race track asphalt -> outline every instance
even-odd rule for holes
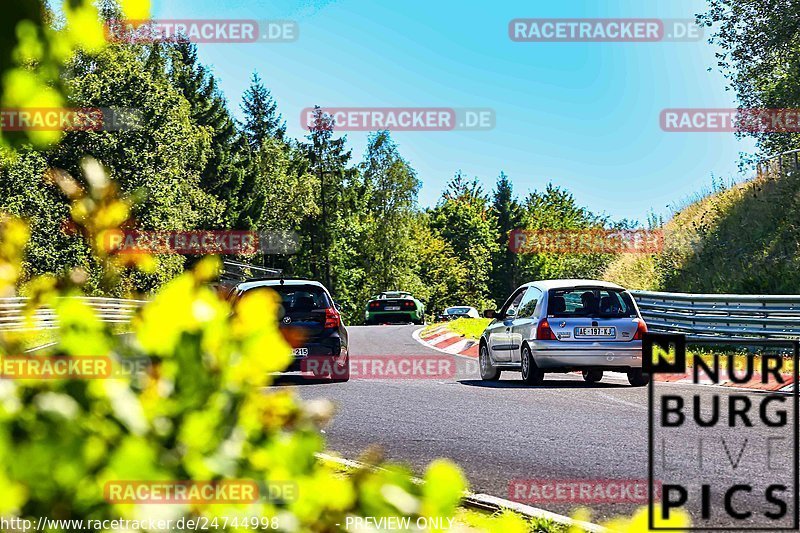
[[[586,384],[578,374],[548,374],[543,386],[524,386],[517,372],[506,372],[499,382],[481,382],[472,362],[459,359],[459,369],[471,363],[470,373],[435,379],[352,379],[346,383],[313,383],[296,376],[283,376],[276,385],[293,387],[303,399],[328,398],[336,404],[337,414],[325,431],[329,449],[349,459],[357,459],[369,446],[380,445],[389,460],[407,463],[419,474],[432,459],[448,457],[462,466],[473,491],[513,499],[508,490],[513,480],[543,479],[558,480],[647,480],[648,468],[648,389],[630,387],[625,379],[616,379],[609,373],[600,384]],[[754,427],[699,428],[695,423],[655,435],[657,480],[663,464],[670,469],[666,478],[691,485],[696,497],[701,482],[710,483],[712,524],[728,524],[722,496],[729,485],[746,480],[755,487],[751,494],[739,493],[731,499],[736,509],[751,509],[753,515],[736,523],[740,527],[764,524],[763,512],[777,508],[764,500],[764,486],[791,477],[793,462],[791,429],[766,428],[758,419],[758,403],[764,394],[689,385],[662,384],[656,390],[684,397],[689,407],[695,394],[700,398],[702,416],[710,416],[713,396],[718,394],[727,421],[726,405],[732,394],[748,396],[755,407]],[[419,326],[349,327],[352,356],[452,357],[423,346],[411,336]],[[589,503],[595,521],[634,511],[636,503]],[[583,503],[556,499],[531,505],[568,515]],[[795,505],[792,484],[782,496],[791,511]],[[701,516],[697,497],[688,507],[695,517]],[[790,396],[784,406],[792,416]],[[768,441],[768,437],[779,435],[785,439]],[[779,406],[774,404],[768,410],[771,414]]]

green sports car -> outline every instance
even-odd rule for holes
[[[424,324],[424,304],[419,300],[413,297],[411,293],[400,291],[385,291],[369,300],[365,313],[365,321],[367,325],[371,325],[383,323],[403,323],[412,322],[415,324]]]

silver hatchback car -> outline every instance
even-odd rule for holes
[[[559,372],[582,371],[584,380],[591,383],[601,381],[604,371],[625,372],[631,385],[644,387],[649,381],[649,376],[642,371],[642,335],[647,331],[647,327],[631,294],[620,285],[594,280],[569,279],[537,281],[523,285],[512,294],[499,311],[485,311],[484,316],[493,319],[481,336],[479,348],[479,367],[482,380],[497,380],[503,370],[521,371],[524,383],[535,385],[543,382],[545,372]]]

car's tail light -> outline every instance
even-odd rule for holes
[[[409,309],[407,308],[412,308],[414,307],[414,303],[412,302],[404,302],[403,305],[403,307]]]
[[[341,320],[339,312],[335,308],[331,307],[325,309],[325,321],[324,328],[337,328],[340,326]]]
[[[638,321],[637,330],[632,340],[642,340],[643,336],[648,330],[647,326],[643,319],[639,318]]]
[[[550,327],[547,319],[542,319],[539,323],[537,327],[537,332],[536,336],[537,340],[557,340],[557,338]]]
[[[372,308],[377,308],[379,307],[379,303],[377,302],[371,302],[370,304],[369,302],[369,307]]]

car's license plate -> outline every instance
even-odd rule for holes
[[[292,351],[292,355],[296,357],[304,356],[308,356],[308,348],[294,348]]]
[[[575,335],[583,337],[616,337],[615,327],[579,327],[575,329]]]
[[[401,307],[397,306],[388,306],[384,308],[387,311],[399,311]]]

